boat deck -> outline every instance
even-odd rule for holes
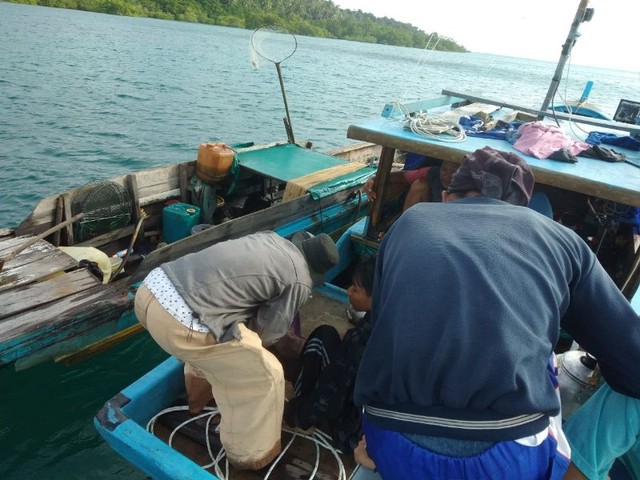
[[[96,417],[95,422],[97,429],[110,445],[140,469],[156,478],[210,478],[217,473],[213,466],[206,469],[197,466],[210,464],[220,449],[220,440],[215,428],[219,417],[212,417],[211,424],[207,426],[207,418],[199,418],[181,428],[173,436],[169,447],[169,438],[177,427],[191,418],[185,408],[186,402],[184,387],[183,366],[177,359],[171,357],[152,371],[108,401]],[[273,466],[269,477],[281,480],[298,480],[310,478],[317,467],[315,478],[323,480],[349,479],[357,469],[352,453],[342,454],[333,449],[317,445],[324,443],[317,430],[313,437],[287,431],[285,427],[283,431],[282,444],[284,452],[280,460],[259,471],[240,471],[226,466],[224,461],[219,462],[220,473],[226,477],[241,480],[255,480],[264,478]],[[326,286],[316,292],[300,311],[302,333],[308,336],[314,328],[322,324],[332,324],[342,333],[351,328],[346,315],[347,300],[345,291],[334,286]],[[149,420],[156,417],[152,434],[147,429]],[[211,447],[212,455],[208,452],[207,442]],[[292,391],[289,384],[287,390]]]
[[[0,337],[2,341],[0,348],[0,365],[11,362],[22,357],[26,351],[43,351],[53,344],[56,336],[46,334],[55,331],[57,336],[67,331],[69,342],[86,331],[100,326],[106,307],[111,313],[119,315],[130,307],[131,300],[128,296],[128,286],[121,282],[105,285],[86,268],[80,266],[78,261],[45,240],[40,240],[7,262],[0,273]],[[0,258],[30,239],[32,234],[13,238],[0,238]],[[109,300],[108,305],[104,304],[104,300]],[[37,356],[31,360],[36,361]]]
[[[170,202],[205,202],[191,193],[197,161],[178,163],[139,171],[88,184],[41,200],[17,227],[0,229],[0,259],[36,236],[43,239],[6,262],[0,274],[0,367],[11,364],[17,369],[24,369],[48,360],[71,362],[85,358],[139,331],[140,327],[133,312],[133,288],[150,271],[161,264],[226,240],[262,230],[273,230],[286,238],[301,229],[336,234],[364,215],[366,198],[360,192],[363,182],[376,171],[365,162],[380,149],[367,145],[357,145],[330,156],[298,145],[275,143],[266,145],[238,145],[239,174],[233,183],[229,178],[215,186],[220,196],[226,196],[226,207],[216,210],[220,218],[212,218],[214,212],[209,208],[207,217],[197,221],[216,225],[189,236],[193,225],[183,216],[174,219],[166,230],[181,233],[174,242],[165,242],[165,209]],[[126,198],[124,205],[132,210],[127,225],[112,226],[102,221],[111,217],[103,209]],[[73,219],[80,214],[92,219],[89,224],[97,230],[80,236]],[[129,247],[133,249],[122,271],[114,264],[114,255]],[[82,260],[97,263],[99,272],[91,265],[86,269]],[[85,204],[86,196],[94,202]],[[103,284],[100,271],[107,280]],[[290,198],[284,196],[291,189]]]

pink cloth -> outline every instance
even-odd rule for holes
[[[417,180],[422,179],[426,179],[429,171],[431,167],[423,167],[418,169],[413,170],[409,170],[403,171],[403,175],[405,180],[410,184],[414,183]]]
[[[574,140],[567,136],[561,128],[556,126],[543,124],[539,122],[529,122],[520,126],[516,134],[517,138],[516,142],[513,144],[513,148],[525,154],[529,155],[542,159],[547,158],[555,152],[562,149],[566,149],[574,155],[577,155],[592,146],[584,142],[576,140]]]

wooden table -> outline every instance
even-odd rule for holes
[[[380,220],[380,214],[384,202],[387,179],[390,172],[396,149],[425,155],[445,161],[461,163],[465,155],[485,146],[489,146],[497,150],[515,153],[525,159],[533,170],[537,183],[553,186],[634,207],[640,207],[640,152],[615,147],[616,151],[624,153],[632,164],[624,162],[614,163],[578,156],[578,163],[566,163],[559,161],[531,157],[515,150],[509,142],[485,137],[469,137],[461,142],[446,142],[425,138],[405,129],[398,119],[381,117],[349,125],[347,138],[373,143],[383,147],[376,179],[376,200],[372,206],[365,235],[369,241],[375,241],[373,235]],[[630,301],[635,309],[640,312],[640,288]],[[636,253],[636,262],[640,254],[640,248]]]
[[[485,146],[489,146],[497,150],[514,153],[524,158],[534,171],[536,182],[609,200],[631,206],[640,207],[640,167],[625,163],[611,163],[601,160],[579,157],[577,163],[569,163],[532,157],[515,150],[508,141],[480,137],[469,137],[463,142],[443,142],[422,137],[404,129],[401,123],[396,119],[379,118],[366,121],[348,126],[347,138],[374,143],[383,146],[378,175],[383,174],[381,170],[389,170],[395,149],[427,155],[446,161],[461,163],[465,155]],[[625,153],[629,159],[640,166],[640,152],[615,147],[616,151]]]

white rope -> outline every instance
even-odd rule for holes
[[[420,111],[405,115],[403,119],[404,127],[416,134],[423,137],[439,141],[448,142],[461,142],[467,139],[465,130],[458,122],[452,121],[440,115]]]
[[[327,449],[336,461],[338,468],[338,480],[347,480],[346,470],[340,456],[341,452],[330,444],[330,436],[317,428],[311,436],[284,428],[282,430],[292,435],[290,440],[272,464],[265,475],[264,480],[268,479],[275,468],[298,437],[315,443],[316,457],[314,467],[307,480],[313,480],[319,469],[321,448]],[[204,429],[207,449],[211,462],[201,468],[213,468],[216,476],[221,480],[229,480],[229,465],[224,448],[221,448],[217,455],[214,455],[210,442],[209,431],[211,422],[215,416],[219,415],[218,409],[211,407],[205,407],[204,413],[191,417],[174,428],[168,439],[168,445],[172,446],[173,437],[185,426],[202,418],[207,418]],[[156,420],[164,414],[180,411],[188,411],[188,405],[171,407],[163,410],[150,419],[146,427],[147,431],[154,434]],[[220,462],[225,459],[225,466],[224,471],[220,467]]]

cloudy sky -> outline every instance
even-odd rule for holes
[[[332,0],[339,7],[368,12],[380,17],[388,17],[411,24],[429,33],[435,32],[453,39],[470,51],[544,60],[557,61],[581,0],[537,0],[533,1],[509,0]],[[581,24],[579,31],[581,35],[573,49],[571,63],[576,64],[621,69],[640,72],[640,0],[591,0],[588,5],[596,10],[591,22]]]

